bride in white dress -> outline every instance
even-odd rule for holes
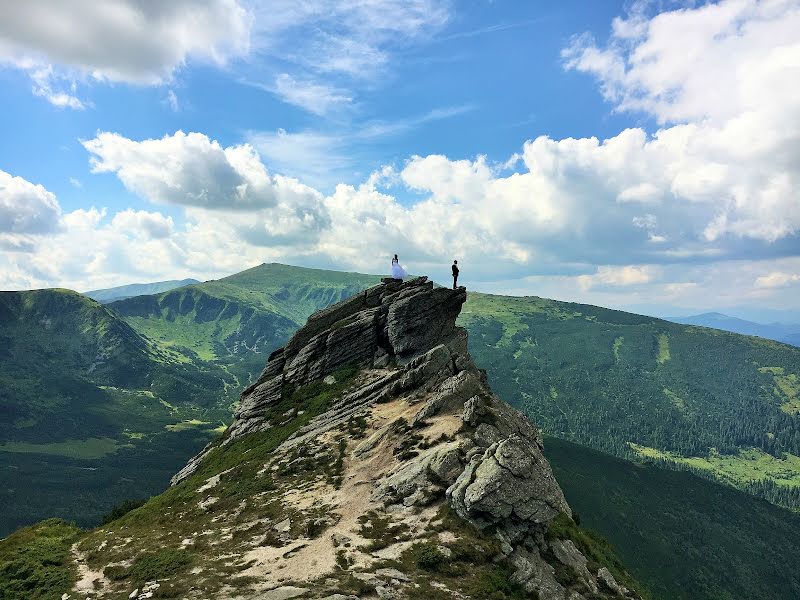
[[[399,264],[399,260],[397,254],[395,254],[391,262],[391,277],[394,279],[403,280],[408,274],[404,268]]]

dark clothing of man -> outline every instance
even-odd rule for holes
[[[452,266],[453,284],[453,289],[457,289],[457,281],[459,273],[459,269],[455,262]]]

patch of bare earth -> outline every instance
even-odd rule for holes
[[[367,570],[378,559],[395,558],[413,542],[399,542],[374,552],[368,552],[365,548],[372,540],[365,538],[359,533],[363,525],[358,519],[371,511],[384,511],[384,506],[373,498],[372,492],[381,480],[395,471],[401,464],[394,454],[394,443],[391,435],[386,435],[392,423],[401,418],[409,422],[420,408],[420,403],[410,404],[404,398],[371,407],[365,439],[377,435],[380,439],[368,452],[352,453],[364,440],[348,440],[343,467],[343,479],[339,489],[320,480],[310,486],[288,490],[279,498],[284,506],[299,510],[305,510],[329,507],[328,514],[337,521],[315,539],[299,538],[288,544],[280,547],[265,545],[256,547],[243,554],[243,563],[255,562],[240,575],[258,578],[264,588],[289,582],[301,584],[317,580],[337,570],[337,552],[344,552],[354,570]],[[412,536],[427,529],[438,508],[433,506],[424,509],[397,507],[390,513],[393,522],[406,524]],[[421,432],[425,439],[431,442],[443,436],[453,436],[462,422],[456,415],[443,415],[432,418]],[[320,442],[333,437],[333,431],[320,437]]]

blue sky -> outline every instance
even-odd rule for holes
[[[767,308],[795,311],[800,283],[800,166],[800,98],[790,82],[798,77],[800,4],[793,0],[697,2],[449,2],[434,0],[355,2],[251,2],[232,0],[180,1],[143,8],[130,0],[108,2],[39,0],[0,9],[0,192],[0,288],[13,289],[59,285],[81,289],[176,277],[213,278],[267,261],[380,273],[395,251],[411,270],[440,276],[454,256],[460,257],[472,288],[501,293],[534,294],[654,312]]]

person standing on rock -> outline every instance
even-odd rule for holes
[[[459,273],[458,262],[457,260],[454,260],[452,267],[453,285],[453,289],[457,289],[457,281]]]
[[[395,254],[391,262],[391,277],[394,279],[400,280],[402,281],[408,274],[402,266],[400,266],[398,256],[399,255]]]

